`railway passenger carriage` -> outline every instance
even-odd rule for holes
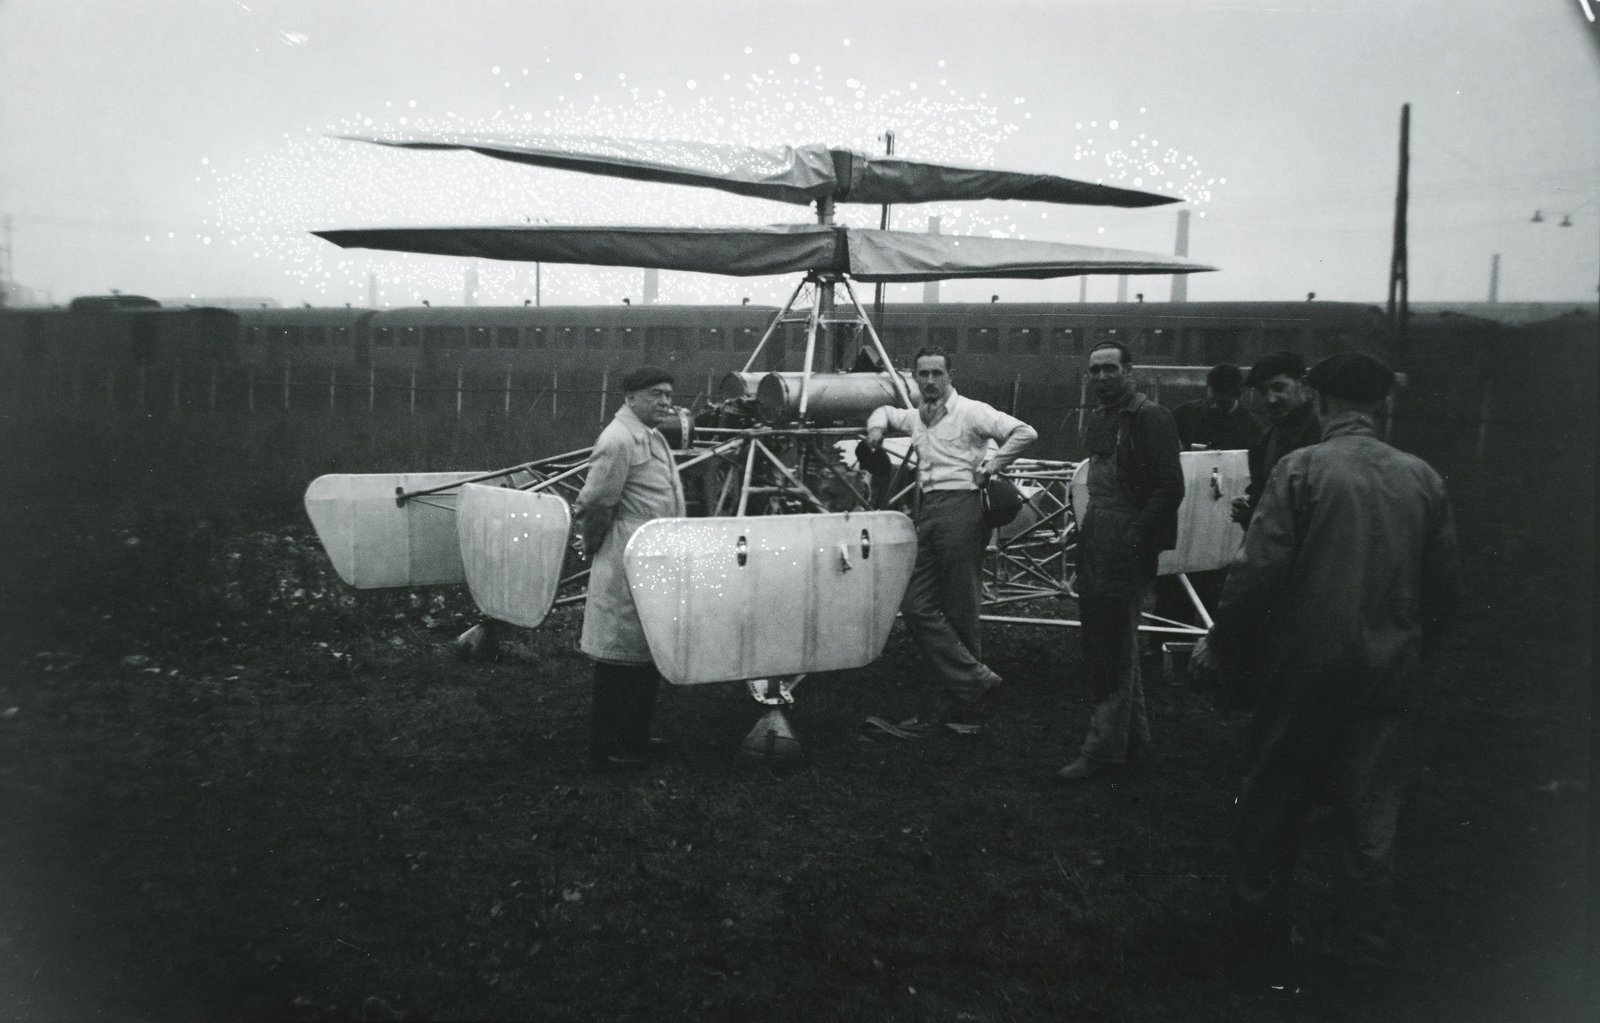
[[[112,362],[217,361],[276,367],[288,363],[434,369],[624,369],[647,361],[676,364],[685,369],[718,371],[742,365],[777,310],[764,306],[673,306],[421,307],[378,311],[350,307],[259,309],[166,308],[133,296],[76,299],[70,308],[0,310],[0,359]],[[1128,345],[1141,365],[1207,365],[1229,361],[1247,365],[1262,352],[1282,348],[1298,351],[1310,360],[1345,350],[1366,350],[1396,363],[1390,331],[1377,308],[1353,303],[1077,303],[897,304],[886,306],[881,334],[887,348],[898,361],[927,344],[955,352],[963,375],[972,378],[1075,374],[1096,342],[1114,339]],[[762,361],[775,369],[784,352],[803,348],[804,324],[786,323]],[[842,336],[823,361],[847,360],[856,339]]]
[[[386,410],[454,415],[529,412],[556,420],[578,415],[604,417],[620,400],[615,383],[634,366],[651,363],[674,369],[683,403],[716,394],[722,376],[743,366],[778,311],[771,306],[616,306],[337,308],[170,308],[131,296],[78,299],[67,309],[0,310],[0,364],[21,372],[31,365],[74,381],[74,394],[100,387],[119,405],[147,408],[158,388],[173,407],[246,410]],[[1374,306],[1310,303],[892,304],[885,308],[881,336],[894,362],[905,367],[919,348],[935,345],[953,353],[957,382],[963,392],[1029,419],[1041,432],[1042,448],[1058,455],[1076,448],[1075,411],[1084,404],[1086,355],[1101,339],[1123,342],[1142,366],[1206,366],[1226,360],[1246,366],[1264,351],[1289,348],[1312,360],[1343,350],[1365,350],[1402,365],[1384,318]],[[796,368],[806,340],[804,322],[784,322],[764,349],[757,369]],[[1146,374],[1146,390],[1169,405],[1202,394],[1202,373]],[[817,365],[823,369],[853,366],[861,341],[843,327],[819,343]]]

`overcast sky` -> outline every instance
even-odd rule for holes
[[[395,0],[0,0],[0,213],[12,217],[15,280],[57,300],[113,288],[161,297],[255,295],[316,304],[366,302],[370,274],[389,303],[460,301],[463,261],[341,252],[304,234],[310,228],[372,224],[521,222],[764,223],[808,219],[800,207],[518,167],[466,154],[408,154],[326,138],[337,131],[456,129],[673,136],[764,145],[824,141],[877,150],[885,127],[897,131],[897,152],[1159,188],[1193,198],[1192,256],[1222,269],[1191,281],[1191,299],[1383,299],[1390,243],[1400,104],[1412,103],[1411,292],[1414,301],[1484,299],[1492,253],[1502,254],[1501,300],[1594,300],[1600,257],[1600,58],[1580,0],[1142,0],[929,3],[495,2]],[[1131,211],[988,203],[895,210],[895,227],[923,231],[932,211],[951,229],[1172,252],[1176,207]],[[545,301],[615,301],[638,290],[638,272],[544,268]],[[782,282],[704,279],[669,273],[661,283],[664,301],[773,300]],[[947,283],[947,299],[1076,300],[1078,281]],[[532,286],[518,267],[479,266],[485,301],[515,301]],[[1168,281],[1146,277],[1132,287],[1164,301]],[[1091,280],[1090,300],[1113,298],[1113,280]],[[876,209],[858,209],[848,219],[876,225]]]

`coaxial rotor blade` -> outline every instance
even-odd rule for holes
[[[957,166],[879,156],[814,143],[796,147],[761,148],[681,141],[580,136],[549,136],[514,142],[486,136],[440,135],[401,139],[343,136],[349,140],[415,150],[467,150],[506,161],[627,179],[701,187],[803,206],[828,196],[838,202],[870,204],[999,199],[1123,207],[1145,207],[1182,201],[1177,197],[1092,183],[1046,174]]]
[[[846,250],[841,237],[843,229],[823,225],[695,228],[529,225],[504,227],[424,227],[317,231],[312,233],[345,248],[363,248],[529,262],[562,263],[668,269],[738,276],[753,276],[824,270],[843,270]]]
[[[736,194],[805,206],[834,192],[837,182],[830,150],[819,144],[768,149],[681,141],[573,136],[550,136],[535,140],[512,142],[486,137],[462,135],[391,139],[351,136],[343,138],[399,148],[419,150],[468,150],[497,159],[538,166],[641,181],[711,188]]]
[[[870,156],[852,152],[847,188],[834,194],[837,202],[888,204],[990,199],[1136,208],[1180,202],[1181,198],[1075,180],[1048,174],[936,164],[892,157]]]
[[[1183,274],[1212,271],[1217,268],[1179,257],[1058,242],[976,236],[936,235],[912,232],[849,229],[847,237],[850,274],[857,279],[872,282],[912,282],[967,278],[1009,278],[1040,279],[1091,274]]]
[[[806,272],[847,273],[863,281],[911,282],[963,278],[1046,278],[1092,274],[1176,274],[1208,271],[1215,268],[1178,257],[1054,242],[857,229],[834,225],[789,225],[703,228],[521,225],[502,227],[434,227],[333,230],[312,232],[338,246],[517,261],[639,267],[744,276]]]

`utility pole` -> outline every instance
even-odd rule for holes
[[[875,285],[874,308],[874,316],[875,326],[881,336],[884,326],[884,311],[886,284],[880,281]],[[888,230],[890,225],[891,205],[886,203],[881,206],[880,230]],[[895,135],[892,129],[885,132],[885,155],[893,156]]]
[[[1497,253],[1492,255],[1490,280],[1487,302],[1492,303],[1498,303],[1498,298],[1501,256]]]
[[[924,282],[923,299],[924,304],[937,304],[940,300],[940,282],[936,280]],[[937,216],[928,216],[927,233],[931,235],[939,235],[941,231],[941,218]]]
[[[1387,301],[1387,314],[1391,324],[1396,328],[1403,341],[1408,317],[1407,224],[1410,104],[1404,103],[1401,110],[1398,174],[1393,242]]]

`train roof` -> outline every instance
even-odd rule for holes
[[[70,301],[69,310],[76,313],[114,312],[139,309],[161,309],[161,303],[154,299],[137,295],[112,294],[108,295],[78,296]]]
[[[1133,318],[1150,319],[1278,320],[1302,322],[1334,322],[1367,321],[1386,318],[1376,305],[1345,302],[1259,302],[1034,303],[1002,302],[978,303],[888,303],[885,307],[886,314],[896,316],[939,315],[970,316],[1018,315],[1026,316]]]
[[[642,305],[503,306],[463,306],[405,307],[383,310],[377,313],[377,322],[415,325],[469,323],[478,325],[504,323],[548,322],[552,323],[649,322],[653,324],[697,324],[707,317],[727,318],[742,315],[761,321],[768,320],[779,311],[774,306],[742,305]]]
[[[327,324],[331,323],[352,325],[374,314],[374,310],[366,307],[301,307],[297,308],[242,308],[219,310],[238,317],[244,325],[266,325]]]

